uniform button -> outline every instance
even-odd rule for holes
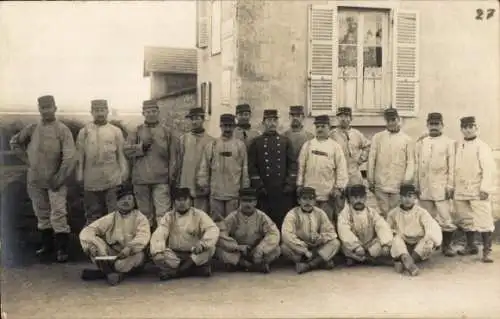
[[[266,177],[269,177],[271,175],[267,174],[266,173]]]
[[[280,160],[278,157],[277,161],[279,162]]]
[[[267,144],[266,145],[265,143],[264,148],[267,148]]]
[[[280,165],[277,165],[277,168],[280,168]],[[278,173],[278,175],[279,175],[279,174]]]
[[[265,162],[269,162],[269,160],[267,159],[265,159]]]
[[[268,155],[268,152],[265,152],[265,155]]]
[[[265,168],[268,170],[271,168],[268,166]]]
[[[279,142],[277,145],[278,146],[280,146]],[[278,152],[279,152],[279,151],[278,150]]]
[[[280,138],[278,135],[276,139],[279,140]]]

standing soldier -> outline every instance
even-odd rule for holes
[[[368,161],[368,157],[370,145],[370,141],[358,130],[350,127],[352,119],[352,110],[348,107],[340,107],[337,111],[337,118],[340,126],[334,129],[331,134],[331,138],[337,142],[341,146],[346,159],[349,178],[349,185],[359,184],[363,184],[363,178],[359,167],[364,163]]]
[[[107,100],[91,100],[91,111],[94,121],[88,124],[81,129],[77,137],[78,161],[76,172],[76,178],[79,183],[83,182],[84,192],[84,201],[87,225],[107,214],[116,210],[116,197],[117,187],[128,179],[129,165],[123,151],[124,149],[124,137],[122,131],[114,125],[108,123],[107,119],[109,111]]]
[[[316,138],[306,142],[303,146],[299,156],[297,185],[299,192],[302,187],[310,187],[315,189],[317,206],[326,212],[330,220],[335,223],[337,219],[337,215],[343,207],[343,200],[342,195],[348,181],[348,176],[345,158],[340,145],[329,137],[330,120],[327,115],[321,115],[316,117],[314,123],[316,127]]]
[[[299,155],[301,149],[305,142],[314,138],[314,134],[310,132],[305,130],[303,126],[303,122],[305,118],[303,106],[290,106],[289,114],[291,121],[290,128],[283,134],[290,140],[295,156],[296,160]]]
[[[428,113],[427,124],[429,132],[428,136],[417,142],[415,151],[416,155],[416,185],[420,195],[419,205],[427,210],[437,221],[441,227],[443,234],[442,252],[445,256],[452,257],[456,255],[451,246],[453,233],[456,229],[450,213],[451,209],[450,202],[453,196],[454,179],[455,149],[454,141],[447,137],[442,135],[443,125],[443,118],[441,113]]]
[[[143,114],[145,118],[145,122],[137,127],[137,130],[128,136],[125,151],[126,155],[132,160],[132,180],[135,196],[139,210],[147,217],[152,228],[164,214],[169,211],[171,206],[170,193],[170,188],[173,184],[173,175],[177,168],[176,166],[175,137],[169,129],[164,124],[159,122],[159,109],[157,103],[153,100],[143,102]]]
[[[386,123],[386,130],[378,133],[373,136],[370,149],[368,164],[368,181],[370,189],[375,195],[382,216],[385,218],[388,212],[399,205],[399,188],[402,183],[411,183],[413,180],[415,167],[414,148],[411,138],[400,129],[400,118],[396,109],[390,108],[384,111],[384,116]]]
[[[56,258],[57,262],[65,262],[68,258],[67,246],[70,229],[67,220],[66,200],[67,192],[66,181],[74,166],[75,147],[72,135],[68,127],[56,119],[55,115],[57,108],[53,96],[43,96],[38,98],[38,106],[41,117],[41,122],[26,127],[11,138],[10,145],[13,150],[19,152],[21,158],[27,161],[29,166],[27,174],[27,189],[37,220],[37,227],[41,234],[41,248],[35,252],[43,261],[51,256],[54,249],[54,232],[55,234]],[[27,159],[26,159],[23,151],[27,151]]]
[[[251,143],[253,139],[261,134],[258,130],[252,128],[250,123],[251,115],[251,108],[249,104],[240,104],[236,106],[236,112],[237,126],[234,132],[235,138],[242,140],[245,144],[247,149]]]
[[[196,176],[199,169],[202,155],[204,150],[207,145],[214,141],[214,138],[207,133],[203,126],[205,118],[205,114],[203,108],[192,108],[186,117],[191,121],[191,132],[183,134],[180,138],[179,143],[179,157],[178,161],[180,169],[177,179],[178,181],[177,186],[183,188],[189,188],[193,199],[193,206],[207,213],[209,209],[209,190],[201,190],[196,188]]]
[[[254,139],[249,148],[248,157],[249,167],[249,171],[252,187],[258,190],[259,196],[259,208],[270,216],[277,226],[280,228],[285,215],[293,206],[296,185],[297,173],[297,166],[291,143],[289,139],[277,133],[278,115],[277,110],[266,109],[263,115],[263,124],[265,128],[265,132],[260,136]]]
[[[209,215],[216,221],[222,220],[231,212],[235,211],[238,207],[238,193],[241,188],[245,188],[249,186],[247,155],[246,146],[242,141],[233,137],[233,133],[236,125],[234,114],[222,114],[220,117],[220,125],[222,132],[222,136],[211,143],[207,144],[202,156],[197,178],[197,186],[204,193],[210,193],[210,211]]]
[[[461,119],[461,130],[464,136],[464,140],[457,144],[456,154],[454,198],[455,199],[456,211],[458,218],[457,225],[465,231],[466,235],[467,243],[464,249],[458,252],[461,255],[473,255],[478,253],[478,249],[474,242],[475,233],[480,232],[483,243],[483,256],[482,261],[486,263],[491,263],[492,233],[494,230],[494,224],[492,212],[491,196],[495,190],[496,164],[490,147],[477,137],[477,129],[475,117],[465,117]]]

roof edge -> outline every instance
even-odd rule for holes
[[[162,96],[161,96],[155,99],[157,100],[161,100],[166,99],[171,97],[175,97],[186,94],[192,93],[196,93],[197,89],[197,87],[190,87],[192,88],[188,88],[172,92]]]

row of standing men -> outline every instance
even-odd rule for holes
[[[204,111],[200,108],[191,109],[186,117],[191,121],[191,131],[177,138],[159,119],[159,109],[155,101],[144,101],[143,106],[144,121],[125,141],[121,131],[107,121],[108,107],[106,100],[92,100],[90,109],[95,120],[80,131],[75,144],[67,127],[55,119],[56,105],[53,96],[42,96],[38,100],[42,121],[25,128],[10,141],[13,149],[27,150],[28,159],[28,190],[38,221],[38,228],[42,233],[42,247],[36,252],[40,255],[52,254],[55,248],[57,261],[67,261],[67,241],[69,230],[66,217],[66,181],[74,168],[79,182],[83,184],[87,225],[116,208],[116,188],[131,177],[139,210],[145,214],[153,227],[171,207],[171,190],[178,186],[189,189],[195,207],[209,213],[214,220],[220,220],[238,207],[238,191],[250,185],[257,190],[259,206],[280,228],[285,215],[296,203],[296,192],[307,186],[315,189],[317,204],[333,222],[345,203],[344,189],[347,185],[360,184],[363,180],[359,166],[366,162],[369,189],[374,192],[381,215],[386,218],[388,212],[399,205],[399,186],[404,183],[415,183],[420,193],[420,204],[436,218],[443,231],[443,253],[450,256],[454,254],[450,246],[453,233],[458,226],[466,232],[467,244],[462,253],[469,254],[478,253],[473,239],[478,231],[484,243],[484,259],[490,259],[491,237],[494,228],[491,208],[495,163],[490,148],[477,137],[477,128],[474,117],[463,117],[460,124],[465,139],[456,142],[443,135],[443,119],[440,113],[430,113],[427,120],[429,132],[416,143],[400,129],[401,120],[396,110],[391,108],[384,111],[387,127],[372,138],[371,142],[350,125],[352,114],[350,108],[338,108],[339,126],[331,131],[330,119],[327,115],[315,117],[316,137],[303,129],[304,111],[302,106],[290,106],[291,128],[282,135],[277,133],[278,115],[277,110],[264,110],[263,122],[265,130],[262,134],[250,126],[251,109],[248,104],[236,106],[236,118],[230,114],[221,115],[221,138],[213,138],[203,129]],[[452,215],[452,202],[456,208]]]

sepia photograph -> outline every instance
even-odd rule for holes
[[[103,1],[0,1],[0,319],[167,318],[500,318],[500,1],[494,0],[199,0]]]

